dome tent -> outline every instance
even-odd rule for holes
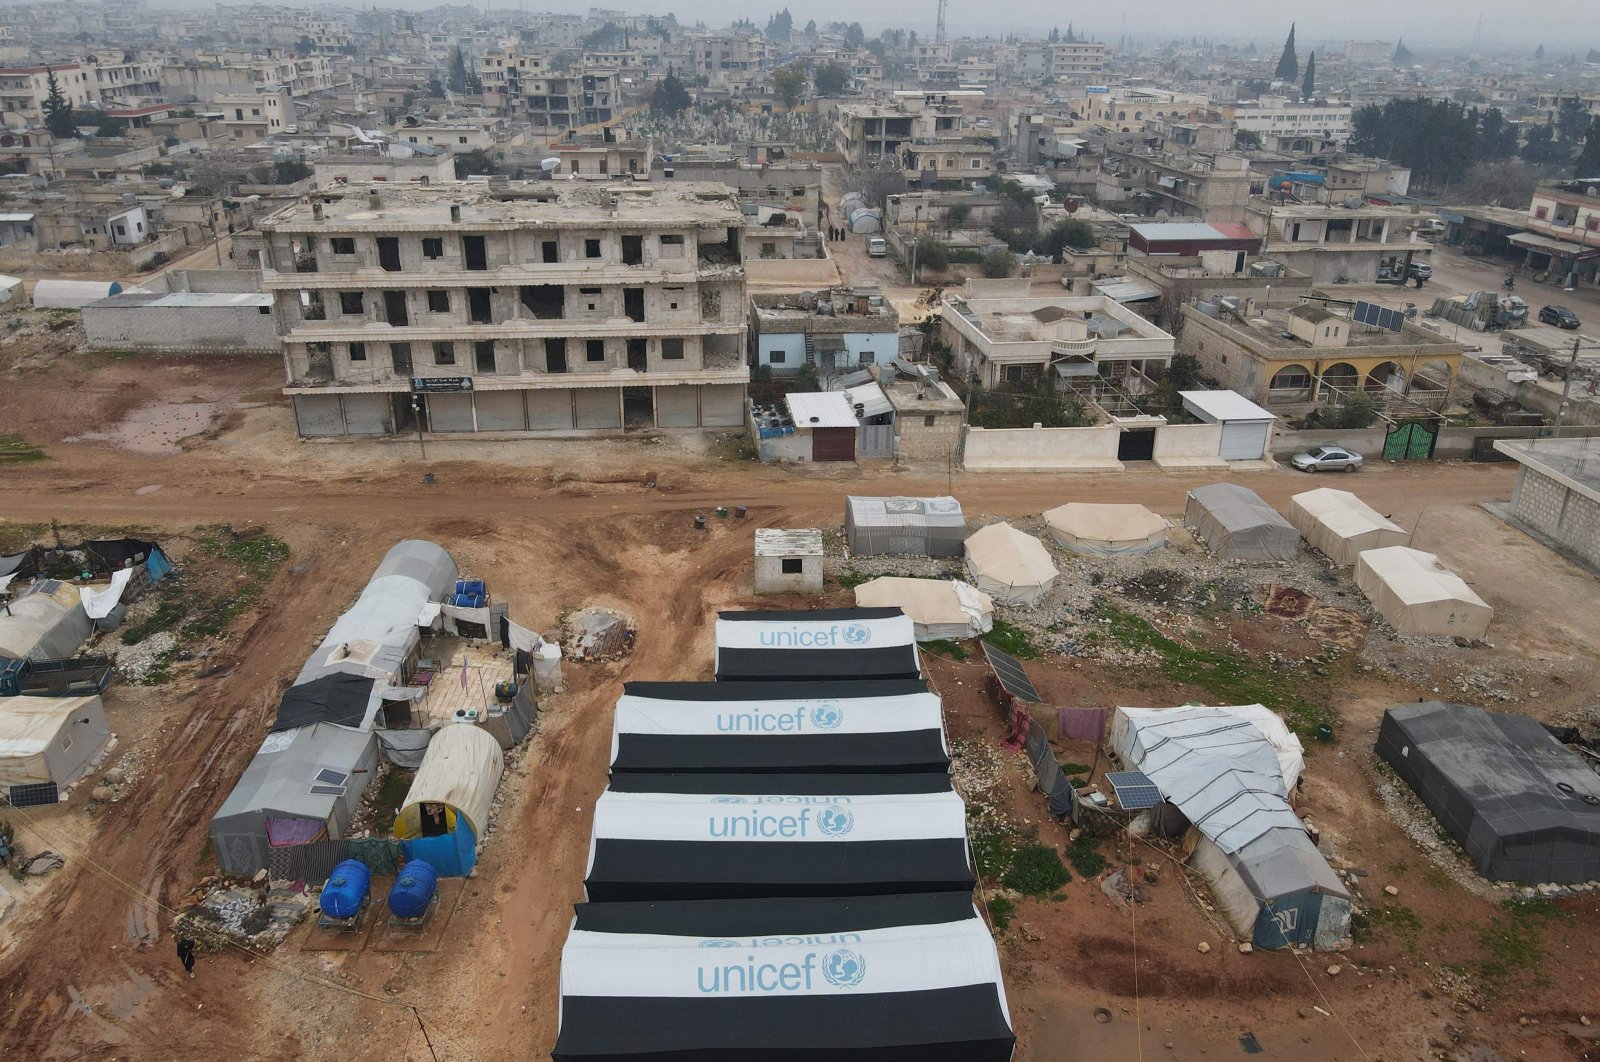
[[[1169,525],[1166,520],[1141,504],[1103,504],[1071,502],[1047,511],[1042,515],[1055,541],[1063,547],[1080,553],[1109,556],[1143,553],[1163,546]]]
[[[466,876],[475,864],[477,842],[485,833],[492,802],[503,772],[503,755],[497,741],[487,732],[472,724],[458,723],[443,726],[432,739],[394,822],[394,837],[406,841],[407,857],[425,859],[443,876]],[[429,819],[425,805],[441,806],[442,821]]]
[[[966,567],[978,589],[988,594],[996,601],[1008,604],[1034,604],[1048,592],[1059,574],[1047,549],[1039,539],[1018,530],[1008,523],[999,522],[980,529],[966,540]]]
[[[993,601],[990,596],[959,580],[880,577],[855,587],[856,604],[863,607],[898,607],[913,621],[916,640],[921,641],[970,639],[988,632],[993,627]]]

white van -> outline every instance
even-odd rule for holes
[[[887,254],[887,241],[881,237],[871,237],[867,242],[867,252],[870,257],[885,257]]]

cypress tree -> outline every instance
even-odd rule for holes
[[[1297,79],[1299,74],[1299,66],[1295,46],[1295,26],[1292,24],[1281,56],[1275,71],[1274,77],[1278,80],[1291,82]]]

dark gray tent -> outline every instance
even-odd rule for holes
[[[1300,535],[1296,528],[1252,490],[1232,483],[1219,483],[1196,488],[1188,493],[1183,523],[1196,529],[1207,546],[1223,560],[1291,560],[1298,550]]]
[[[1489,712],[1462,703],[1426,702],[1390,708],[1379,729],[1377,753],[1407,782],[1488,879],[1529,883],[1578,883],[1600,879],[1600,778],[1575,754],[1559,743],[1539,721],[1525,716]]]

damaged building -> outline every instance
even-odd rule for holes
[[[747,307],[741,247],[744,219],[733,192],[718,185],[496,181],[484,185],[413,188],[351,187],[317,194],[264,220],[263,289],[271,294],[291,398],[301,436],[370,435],[404,432],[546,432],[739,425],[749,373],[744,360]]]

